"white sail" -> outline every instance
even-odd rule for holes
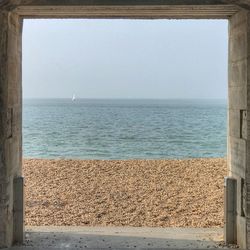
[[[75,93],[74,95],[73,93],[72,100],[73,101],[77,100],[76,99]]]

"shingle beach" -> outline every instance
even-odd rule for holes
[[[133,226],[140,227],[144,226],[151,227],[223,227],[223,178],[227,175],[225,159],[207,159],[171,160],[68,160],[54,160],[24,159],[23,174],[25,178],[25,218],[26,225],[35,226],[49,225],[64,226]]]

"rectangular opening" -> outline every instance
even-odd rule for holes
[[[212,226],[220,228],[223,224],[223,177],[226,173],[226,159],[216,159],[226,157],[226,100],[218,100],[221,96],[225,99],[227,95],[227,21],[185,21],[85,20],[51,21],[25,20],[23,47],[24,119],[23,125],[24,147],[24,158],[52,158],[44,160],[30,159],[24,161],[24,172],[27,180],[26,193],[26,219],[32,226],[130,226],[141,227],[138,232],[145,247],[159,243],[158,247],[166,246],[166,238],[162,241],[151,239],[146,227],[164,227],[160,233],[168,234],[166,227],[207,227],[204,244],[211,246],[207,236],[223,231],[208,229]],[[181,235],[186,231],[171,229],[170,234]],[[181,22],[190,24],[182,28],[178,26]],[[86,160],[84,162],[71,160],[74,158]],[[116,38],[123,46],[116,45]],[[87,191],[80,197],[85,186]],[[53,27],[58,22],[64,25]],[[79,173],[81,165],[85,171]],[[131,242],[123,247],[132,246]],[[50,98],[45,100],[38,99],[45,97]],[[62,215],[67,209],[67,216]],[[169,247],[176,243],[171,241]],[[117,30],[112,35],[112,29]],[[57,34],[57,40],[52,39]]]

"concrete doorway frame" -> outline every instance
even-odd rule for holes
[[[235,196],[231,189],[227,189],[227,196],[231,198],[232,205],[236,209],[232,213],[233,223],[226,222],[226,227],[232,231],[240,247],[250,249],[250,120],[249,116],[250,106],[250,0],[245,0],[0,0],[0,248],[9,247],[15,243],[22,243],[24,228],[24,207],[22,169],[22,46],[22,21],[26,18],[97,18],[162,19],[229,19],[229,79],[228,88],[229,92],[228,117],[228,175],[236,184]]]

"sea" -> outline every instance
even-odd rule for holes
[[[168,99],[164,100],[138,99],[78,99],[74,101],[70,99],[24,99],[23,104],[23,153],[25,158],[74,159],[100,159],[104,160],[115,159],[178,159],[208,157],[226,157],[227,117],[227,100],[211,99],[202,100],[194,99]]]

